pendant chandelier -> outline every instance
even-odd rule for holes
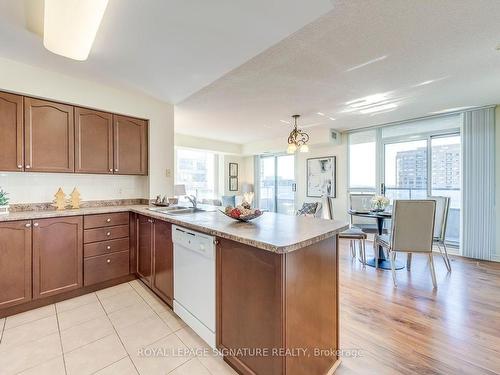
[[[299,152],[308,152],[309,150],[307,143],[309,140],[309,135],[301,130],[297,126],[297,120],[301,115],[293,115],[292,117],[294,120],[294,127],[290,134],[288,138],[288,142],[287,153],[292,154],[299,150]]]

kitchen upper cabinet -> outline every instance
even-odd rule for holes
[[[24,155],[23,132],[23,97],[21,96],[0,92],[0,171],[24,171]]]
[[[153,251],[153,266],[152,287],[155,292],[159,295],[170,305],[172,305],[173,299],[173,254],[172,231],[172,224],[159,220],[154,220]]]
[[[144,120],[118,115],[113,115],[114,127],[114,174],[137,175],[148,175],[148,122]]]
[[[24,97],[25,165],[25,171],[52,172],[74,172],[74,128],[73,107],[68,105],[36,99]]]
[[[153,220],[150,218],[142,215],[138,215],[137,222],[137,228],[138,232],[137,235],[137,273],[144,282],[151,286],[153,250]]]
[[[113,125],[112,114],[83,108],[75,107],[75,172],[80,173],[113,174]]]
[[[30,301],[31,299],[32,287],[31,268],[32,266],[31,221],[16,221],[12,222],[0,223],[0,308],[3,308]]]
[[[58,294],[82,287],[83,281],[83,221],[81,216],[69,217],[33,220],[33,298],[35,299]]]

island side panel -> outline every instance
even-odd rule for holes
[[[286,312],[285,325],[285,347],[290,349],[295,348],[307,349],[307,355],[291,356],[286,357],[286,374],[326,374],[338,365],[338,359],[335,352],[339,347],[339,333],[338,324],[339,318],[338,307],[338,235],[298,250],[285,254],[285,308]],[[321,353],[315,350],[322,349]]]
[[[283,344],[283,331],[284,325],[283,304],[283,255],[273,253],[233,241],[219,238],[217,248],[217,347],[222,350],[249,349],[266,349],[270,351],[274,348],[281,348]],[[227,355],[224,359],[242,374],[283,374],[284,364],[284,358],[270,355],[264,356]]]

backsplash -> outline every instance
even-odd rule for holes
[[[70,194],[75,186],[77,187],[81,194],[82,201],[148,198],[148,180],[146,176],[126,176],[83,174],[41,173],[34,173],[0,172],[0,187],[9,193],[10,204],[52,202],[57,189],[61,187],[66,194]]]

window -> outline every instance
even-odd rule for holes
[[[294,155],[277,155],[275,156],[263,156],[259,158],[258,188],[259,206],[262,209],[285,214],[293,215],[295,212],[295,159]]]
[[[428,195],[451,197],[446,239],[450,244],[458,244],[460,236],[461,182],[461,141],[460,130],[463,119],[461,114],[412,121],[395,125],[389,125],[366,131],[353,132],[349,134],[349,192],[383,192],[391,201],[395,199],[426,199]]]
[[[364,131],[350,134],[349,137],[349,189],[374,190],[376,187],[376,130],[372,130],[370,131]]]
[[[216,171],[217,155],[213,153],[204,151],[177,148],[176,151],[175,178],[175,184],[185,184],[187,195],[194,195],[199,199],[207,198],[208,199],[216,198],[217,194],[216,181],[217,180]]]

